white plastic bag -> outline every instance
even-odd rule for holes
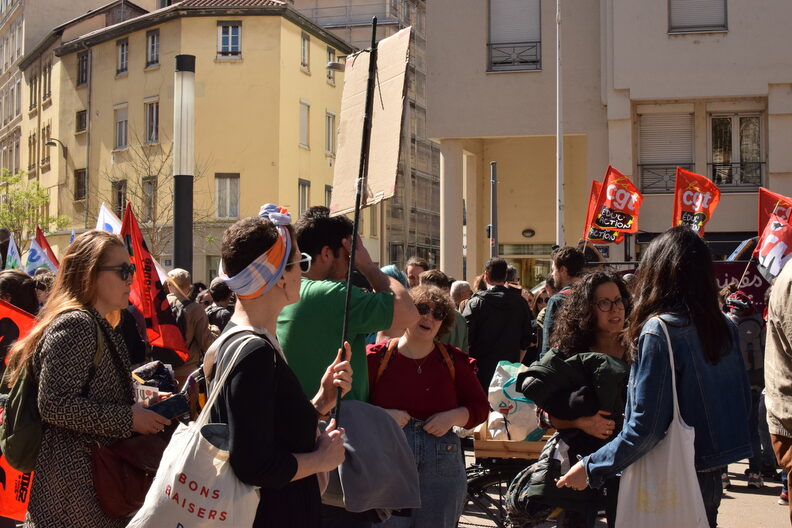
[[[492,410],[489,417],[487,426],[490,438],[497,440],[532,441],[539,440],[545,432],[537,426],[536,404],[517,390],[516,383],[516,376],[527,368],[524,364],[499,361],[489,387],[488,399]]]
[[[142,507],[127,526],[133,528],[182,527],[186,528],[249,527],[253,525],[259,501],[259,488],[242,483],[236,476],[229,463],[228,424],[208,424],[211,410],[226,379],[236,363],[245,344],[256,336],[249,336],[241,339],[226,367],[222,371],[206,404],[195,422],[179,425],[163,455],[158,471]]]
[[[666,325],[660,320],[668,345],[674,405],[673,417],[666,435],[652,450],[630,466],[621,475],[615,528],[705,528],[709,526],[694,464],[695,451],[694,447],[695,429],[684,423],[680,414],[674,372],[674,357]]]

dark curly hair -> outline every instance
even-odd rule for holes
[[[624,316],[626,321],[632,311],[632,300],[628,289],[621,276],[610,271],[595,271],[584,276],[575,284],[571,292],[567,295],[562,307],[557,316],[551,339],[551,346],[558,349],[562,354],[568,357],[581,352],[590,351],[595,342],[597,326],[596,317],[594,310],[594,297],[596,289],[602,284],[613,283],[617,285],[624,304]]]
[[[442,290],[435,286],[426,284],[422,284],[409,290],[409,294],[416,305],[423,303],[431,303],[437,308],[443,309],[446,314],[437,333],[436,338],[442,337],[452,329],[456,320],[454,305],[449,296]]]

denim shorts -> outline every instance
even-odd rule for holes
[[[452,430],[442,437],[436,437],[423,431],[424,421],[411,419],[403,428],[407,440],[413,452],[419,475],[421,508],[412,510],[410,516],[394,516],[380,526],[390,528],[455,528],[462,513],[464,505],[467,485],[464,463],[461,453],[460,439]]]

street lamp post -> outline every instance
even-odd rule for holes
[[[174,82],[174,134],[173,157],[174,199],[173,246],[174,266],[192,272],[193,256],[193,186],[194,182],[195,96],[195,55],[177,55]]]

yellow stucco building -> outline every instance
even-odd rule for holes
[[[88,17],[57,28],[22,61],[27,109],[23,125],[22,163],[51,193],[50,215],[70,215],[74,229],[93,228],[102,201],[119,211],[130,199],[152,250],[166,267],[171,266],[172,178],[171,174],[175,55],[188,54],[196,56],[195,96],[194,280],[208,281],[217,271],[221,234],[235,219],[256,214],[263,203],[273,202],[289,208],[294,217],[309,206],[329,203],[343,74],[327,72],[326,63],[352,51],[348,44],[317,26],[287,4],[274,0],[187,0],[147,13],[145,3],[113,2],[108,12],[124,6],[123,20],[108,25],[108,15]],[[50,238],[62,249],[67,242],[70,228]]]

